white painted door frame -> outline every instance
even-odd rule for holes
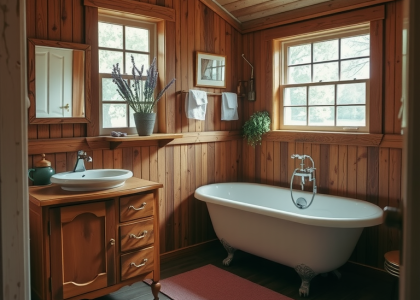
[[[27,111],[26,93],[27,89],[26,80],[26,29],[25,0],[0,0],[0,32],[5,35],[0,39],[0,155],[0,224],[1,238],[0,299],[7,300],[17,299],[22,300],[30,299],[29,235],[29,208],[27,171],[28,167],[27,160]]]

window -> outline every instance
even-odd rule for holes
[[[112,66],[118,63],[120,68],[121,73],[127,80],[129,84],[132,78],[132,62],[131,57],[133,57],[138,68],[144,65],[145,70],[148,69],[155,56],[156,24],[137,20],[126,19],[105,15],[99,15],[98,33],[99,41],[99,74],[100,118],[100,135],[108,134],[112,131],[122,131],[131,134],[136,132],[132,109],[128,105],[119,95],[113,82],[111,76]]]
[[[281,41],[281,52],[280,98],[282,102],[280,116],[280,129],[340,131],[348,130],[352,131],[365,132],[369,130],[368,126],[370,61],[370,43],[369,24],[364,24],[359,26],[287,39]]]

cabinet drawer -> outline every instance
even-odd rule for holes
[[[125,280],[139,275],[153,271],[154,263],[154,246],[132,253],[126,254],[121,256],[121,280]]]
[[[129,196],[125,196],[120,198],[120,221],[123,222],[137,219],[145,217],[152,216],[153,214],[153,204],[154,200],[153,193],[149,193],[145,194],[138,194]]]
[[[121,252],[124,252],[130,250],[143,247],[150,244],[153,244],[154,242],[153,219],[149,219],[132,224],[124,225],[119,227],[120,239]]]

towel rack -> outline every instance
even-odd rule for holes
[[[207,92],[206,91],[207,95],[214,96],[220,96],[223,94],[221,93],[215,93],[211,92]],[[182,93],[189,93],[189,91],[181,90],[183,91],[179,91]]]

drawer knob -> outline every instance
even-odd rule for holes
[[[115,240],[114,239],[110,239],[110,243],[111,245],[115,245]]]
[[[133,262],[129,265],[137,268],[139,268],[145,265],[148,260],[146,257],[144,260],[143,258],[143,263],[142,263],[138,265],[137,265]]]
[[[145,237],[147,233],[147,230],[144,230],[142,233],[137,236],[134,234],[130,234],[129,237],[132,238],[137,239],[141,239]]]
[[[145,202],[143,202],[141,206],[142,207],[136,208],[132,205],[130,205],[128,209],[130,209],[128,210],[132,209],[136,211],[138,211],[144,209],[147,203]]]

